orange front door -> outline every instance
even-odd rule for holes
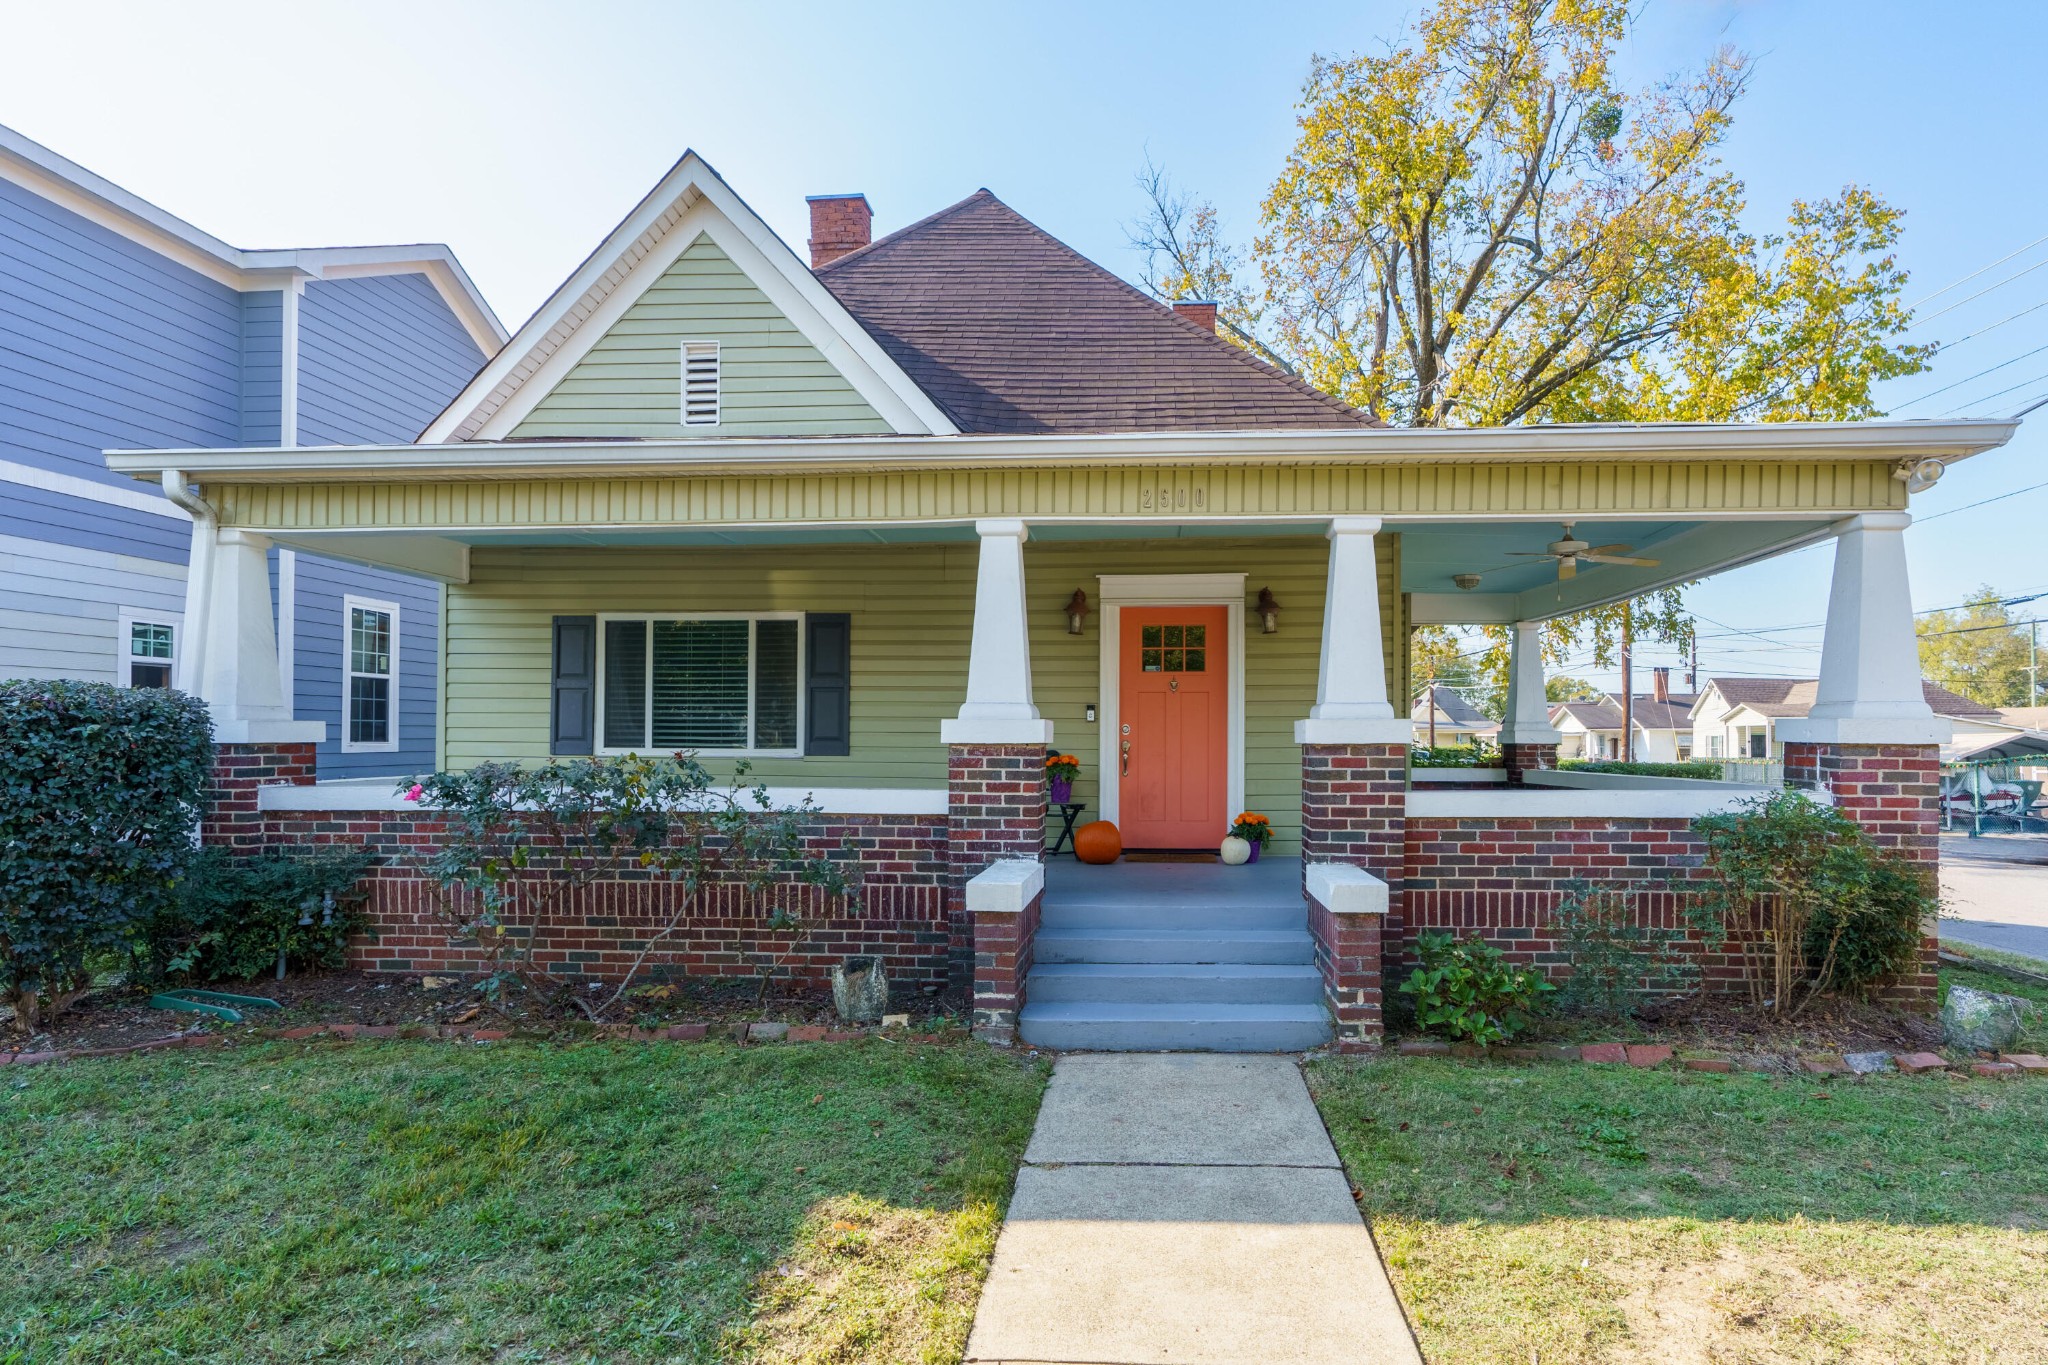
[[[1123,608],[1120,614],[1119,825],[1124,847],[1140,849],[1214,849],[1227,831],[1228,612],[1221,606]]]

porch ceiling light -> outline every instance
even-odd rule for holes
[[[1091,610],[1084,590],[1077,588],[1073,593],[1065,608],[1068,620],[1068,633],[1072,635],[1081,635],[1084,629],[1085,619]]]
[[[1262,633],[1269,634],[1276,633],[1278,616],[1281,608],[1269,587],[1263,587],[1259,593],[1255,608],[1260,618]]]
[[[1462,573],[1453,575],[1453,581],[1457,588],[1463,591],[1473,591],[1481,584],[1481,575],[1474,573]]]

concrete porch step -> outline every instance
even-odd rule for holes
[[[1328,1015],[1320,1004],[1112,1004],[1096,1002],[1031,1002],[1019,1014],[1020,1037],[1029,1044],[1061,1050],[1271,1052],[1303,1051],[1326,1043],[1332,1035]]]
[[[1211,904],[1078,896],[1066,890],[1046,898],[1042,913],[1042,929],[1253,930],[1301,930],[1306,928],[1306,906],[1300,894]]]
[[[1306,930],[1238,929],[1041,928],[1035,938],[1034,955],[1037,964],[1308,964],[1314,961],[1313,941]]]
[[[1027,999],[1034,1003],[1172,1004],[1318,1004],[1322,997],[1321,977],[1315,966],[1304,964],[1074,963],[1038,965],[1027,979]]]

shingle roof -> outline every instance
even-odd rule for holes
[[[1691,728],[1690,710],[1697,698],[1696,694],[1668,692],[1666,702],[1657,702],[1653,694],[1635,694],[1631,711],[1632,720],[1640,728],[1648,730],[1678,730]],[[1613,710],[1619,726],[1622,700],[1619,693],[1603,694],[1606,702]]]
[[[1621,726],[1621,715],[1619,710],[1602,702],[1577,701],[1557,704],[1552,707],[1553,718],[1562,715],[1569,715],[1588,730],[1619,730]]]
[[[1448,686],[1438,684],[1418,695],[1411,709],[1411,718],[1426,723],[1430,715],[1429,698],[1434,693],[1437,711],[1454,726],[1468,729],[1497,730],[1499,725]]]
[[[1343,428],[1380,425],[1369,415],[1320,392],[1184,319],[1041,230],[983,189],[960,203],[818,268],[817,277],[964,432],[1006,433]]]
[[[1732,707],[1746,707],[1768,718],[1799,718],[1807,715],[1816,699],[1817,680],[1808,678],[1713,678],[1710,683]],[[1923,679],[1923,696],[1936,715],[1999,720],[1998,711]]]

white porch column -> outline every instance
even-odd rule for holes
[[[319,722],[296,722],[282,686],[273,622],[267,558],[269,539],[246,530],[224,529],[213,532],[211,550],[203,563],[195,556],[191,597],[203,597],[204,606],[188,664],[188,687],[209,705],[217,743],[270,743],[317,742],[325,738],[325,725]]]
[[[1836,552],[1816,700],[1806,719],[1785,719],[1777,725],[1778,739],[1793,743],[1850,744],[1939,744],[1952,737],[1953,725],[1935,716],[1924,697],[1911,604],[1903,534],[1911,519],[1905,512],[1862,513],[1837,524]]]
[[[1412,739],[1412,721],[1396,712],[1388,697],[1374,539],[1382,524],[1379,517],[1354,516],[1333,518],[1327,533],[1331,543],[1317,697],[1308,719],[1296,722],[1296,743],[1317,745],[1408,744]]]
[[[1029,532],[1022,520],[979,520],[975,525],[980,541],[967,693],[956,719],[941,721],[941,739],[948,744],[1050,744],[1053,726],[1042,718],[1032,699],[1028,618],[1022,549]]]
[[[1512,626],[1510,666],[1505,719],[1500,732],[1501,745],[1556,746],[1564,737],[1550,722],[1543,667],[1541,641],[1543,626],[1542,622],[1520,621]]]

